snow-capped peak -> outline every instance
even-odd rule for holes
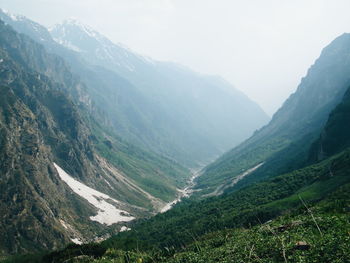
[[[91,27],[87,25],[82,23],[75,18],[69,18],[65,20],[60,24],[58,24],[48,30],[51,32],[58,29],[64,30],[68,28],[76,28],[87,35],[93,38],[100,38],[101,36],[100,34]]]
[[[120,44],[116,44],[92,28],[80,22],[74,18],[70,18],[50,29],[51,34],[55,41],[64,46],[79,53],[84,53],[88,61],[95,65],[99,65],[119,71],[121,70],[131,72],[135,71],[138,65],[147,64],[153,64],[154,62],[150,59],[137,54]]]
[[[10,13],[8,10],[4,9],[1,9],[0,7],[0,12],[2,12],[12,19],[13,21],[17,21],[22,20],[26,17],[19,15]]]

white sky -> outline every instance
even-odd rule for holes
[[[13,13],[22,14],[46,26],[50,26],[67,18],[73,17],[101,32],[115,42],[122,43],[137,52],[159,60],[168,60],[181,63],[199,72],[220,75],[261,105],[270,116],[295,89],[309,67],[319,55],[323,47],[343,32],[350,32],[350,0],[0,0],[0,7],[7,9]]]

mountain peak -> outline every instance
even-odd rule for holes
[[[69,17],[71,18],[66,19],[61,23],[64,24],[70,24],[74,25],[85,26],[84,24],[80,22],[77,18],[73,17]]]
[[[55,41],[62,45],[68,48],[77,52],[88,52],[92,50],[97,48],[100,44],[100,43],[105,42],[105,38],[91,27],[82,23],[75,18],[70,18],[65,20],[61,23],[55,25],[49,29],[50,32]]]
[[[63,30],[64,31],[73,29],[74,30],[79,30],[84,33],[90,37],[95,38],[101,38],[102,36],[96,31],[91,27],[85,24],[84,24],[75,18],[73,17],[72,17],[63,21],[62,23],[54,25],[54,26],[49,29],[50,32],[57,31],[57,30],[61,31]]]
[[[106,37],[95,30],[91,27],[84,24],[74,18],[70,18],[57,25],[50,29],[50,33],[54,40],[65,47],[80,53],[95,54],[90,59],[94,65],[106,66],[106,63],[115,67],[125,69],[129,72],[135,71],[135,64],[140,63],[145,63],[152,64],[152,60],[148,60],[139,55],[136,54],[120,44],[115,44]]]
[[[24,20],[25,18],[24,16],[11,13],[8,10],[0,8],[0,13],[2,13],[6,15],[11,19],[14,21]]]

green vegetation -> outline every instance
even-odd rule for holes
[[[321,162],[293,172],[277,177],[223,196],[211,198],[200,201],[186,200],[164,214],[160,214],[146,221],[137,223],[133,226],[131,231],[121,233],[97,245],[103,256],[92,253],[84,244],[79,251],[76,246],[46,255],[45,259],[56,257],[56,262],[60,262],[64,259],[80,256],[80,259],[71,262],[92,262],[92,255],[97,258],[94,262],[134,262],[141,258],[143,262],[227,262],[233,258],[238,262],[283,262],[285,257],[290,262],[319,262],[322,257],[327,258],[328,262],[346,262],[348,256],[346,252],[349,248],[349,236],[350,166],[350,149]],[[309,247],[305,250],[299,250],[295,244],[299,242],[306,242]],[[78,252],[87,250],[89,253]]]
[[[4,261],[4,263],[21,262],[61,262],[69,260],[65,262],[121,263],[138,262],[146,263],[157,262],[161,263],[214,262],[323,262],[348,262],[350,258],[349,252],[350,246],[350,184],[348,183],[325,196],[321,201],[308,202],[298,194],[299,204],[298,208],[287,210],[280,216],[270,221],[260,221],[253,226],[229,228],[199,236],[193,235],[190,243],[179,248],[167,247],[156,250],[142,250],[138,249],[130,250],[121,249],[116,246],[106,246],[106,243],[99,245],[70,246],[62,252],[57,252],[44,256],[36,256],[37,260],[28,256],[22,258],[18,257]],[[32,261],[24,261],[29,259]]]
[[[205,168],[205,172],[198,180],[197,188],[202,190],[199,195],[207,194],[213,191],[214,187],[225,183],[246,170],[255,166],[265,161],[275,153],[277,153],[280,151],[290,143],[288,139],[269,139],[257,146],[257,148],[255,144],[253,147],[249,146],[244,149],[241,153],[239,150],[235,151],[235,158],[233,159],[231,158],[233,153],[229,152],[221,157],[216,161]]]
[[[350,130],[350,89],[348,89],[344,96],[342,102],[333,110],[325,127],[319,138],[312,146],[310,153],[310,160],[313,161],[321,160],[325,158],[350,146],[350,136],[349,138]]]
[[[176,187],[183,187],[190,172],[169,158],[157,156],[118,137],[126,132],[142,141],[141,145],[164,153],[170,142],[180,147],[179,152],[171,150],[173,157],[190,148],[203,150],[203,156],[187,160],[192,163],[209,156],[210,148],[215,152],[216,146],[202,144],[202,139],[215,135],[218,145],[225,142],[213,131],[203,129],[202,138],[192,132],[202,117],[184,106],[185,118],[178,112],[168,119],[166,114],[160,119],[152,119],[154,108],[146,115],[139,95],[132,98],[136,101],[121,100],[130,86],[118,78],[121,87],[111,96],[90,99],[89,95],[96,95],[99,90],[90,90],[69,72],[62,60],[45,52],[42,47],[0,22],[1,44],[0,84],[3,91],[0,95],[0,146],[4,149],[0,153],[0,194],[1,222],[0,253],[38,251],[42,253],[6,258],[3,262],[87,262],[104,263],[157,262],[161,263],[206,262],[350,262],[350,206],[350,90],[343,96],[350,73],[346,54],[350,37],[340,37],[325,50],[298,89],[277,113],[269,125],[258,131],[248,140],[206,168],[204,175],[198,179],[198,190],[194,198],[185,199],[168,212],[146,219],[144,215],[149,215],[176,195]],[[102,242],[79,245],[71,244],[60,250],[75,236],[91,238],[97,233],[113,234],[121,225],[109,227],[88,220],[96,211],[83,199],[74,194],[59,178],[52,162],[57,162],[77,179],[116,198],[139,219],[129,225],[132,229],[118,234]],[[161,94],[157,98],[154,93],[160,85],[172,79],[173,65],[158,66],[164,77],[150,82],[154,87],[148,87],[152,98],[160,99],[160,105],[171,104],[170,112],[175,112],[176,98],[183,96],[184,90],[178,90],[167,99]],[[262,166],[222,195],[204,199],[200,198],[248,169],[263,162]],[[198,79],[179,69],[180,80],[172,89],[179,85],[187,90],[186,83],[196,84]],[[102,70],[106,88],[112,88],[116,75]],[[114,120],[102,115],[118,101],[122,107],[108,113],[116,115]],[[169,129],[174,136],[165,136],[174,119],[180,119],[179,130]],[[213,106],[200,102],[196,107],[208,107],[210,113]],[[211,80],[207,92],[212,98],[211,87],[215,81]],[[145,130],[145,137],[137,136],[137,130]],[[105,104],[106,108],[98,109],[92,104]],[[205,127],[220,126],[203,122]],[[177,139],[187,146],[181,149]],[[187,133],[197,139],[194,143]],[[193,106],[186,99],[183,104]],[[118,91],[126,92],[121,98]],[[154,120],[159,126],[150,125]],[[57,251],[48,252],[53,246]],[[221,95],[215,99],[224,100]]]
[[[307,262],[348,262],[350,259],[348,252],[350,248],[350,223],[349,225],[350,216],[348,211],[350,186],[349,184],[345,187],[341,188],[334,199],[334,196],[316,205],[312,206],[309,204],[275,219],[270,222],[259,224],[250,228],[242,228],[225,230],[211,233],[202,237],[198,240],[182,251],[177,253],[170,258],[159,261],[176,263],[185,262]],[[304,244],[298,246],[297,243]]]

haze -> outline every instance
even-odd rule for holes
[[[301,78],[306,74],[307,70],[319,55],[323,47],[339,35],[350,30],[350,1],[346,0],[249,0],[86,0],[0,0],[1,7],[17,14],[22,14],[46,26],[51,26],[65,19],[73,17],[99,31],[115,42],[119,42],[137,52],[159,60],[166,60],[178,62],[202,73],[220,75],[261,105],[268,114],[272,115],[289,95],[294,92]]]

